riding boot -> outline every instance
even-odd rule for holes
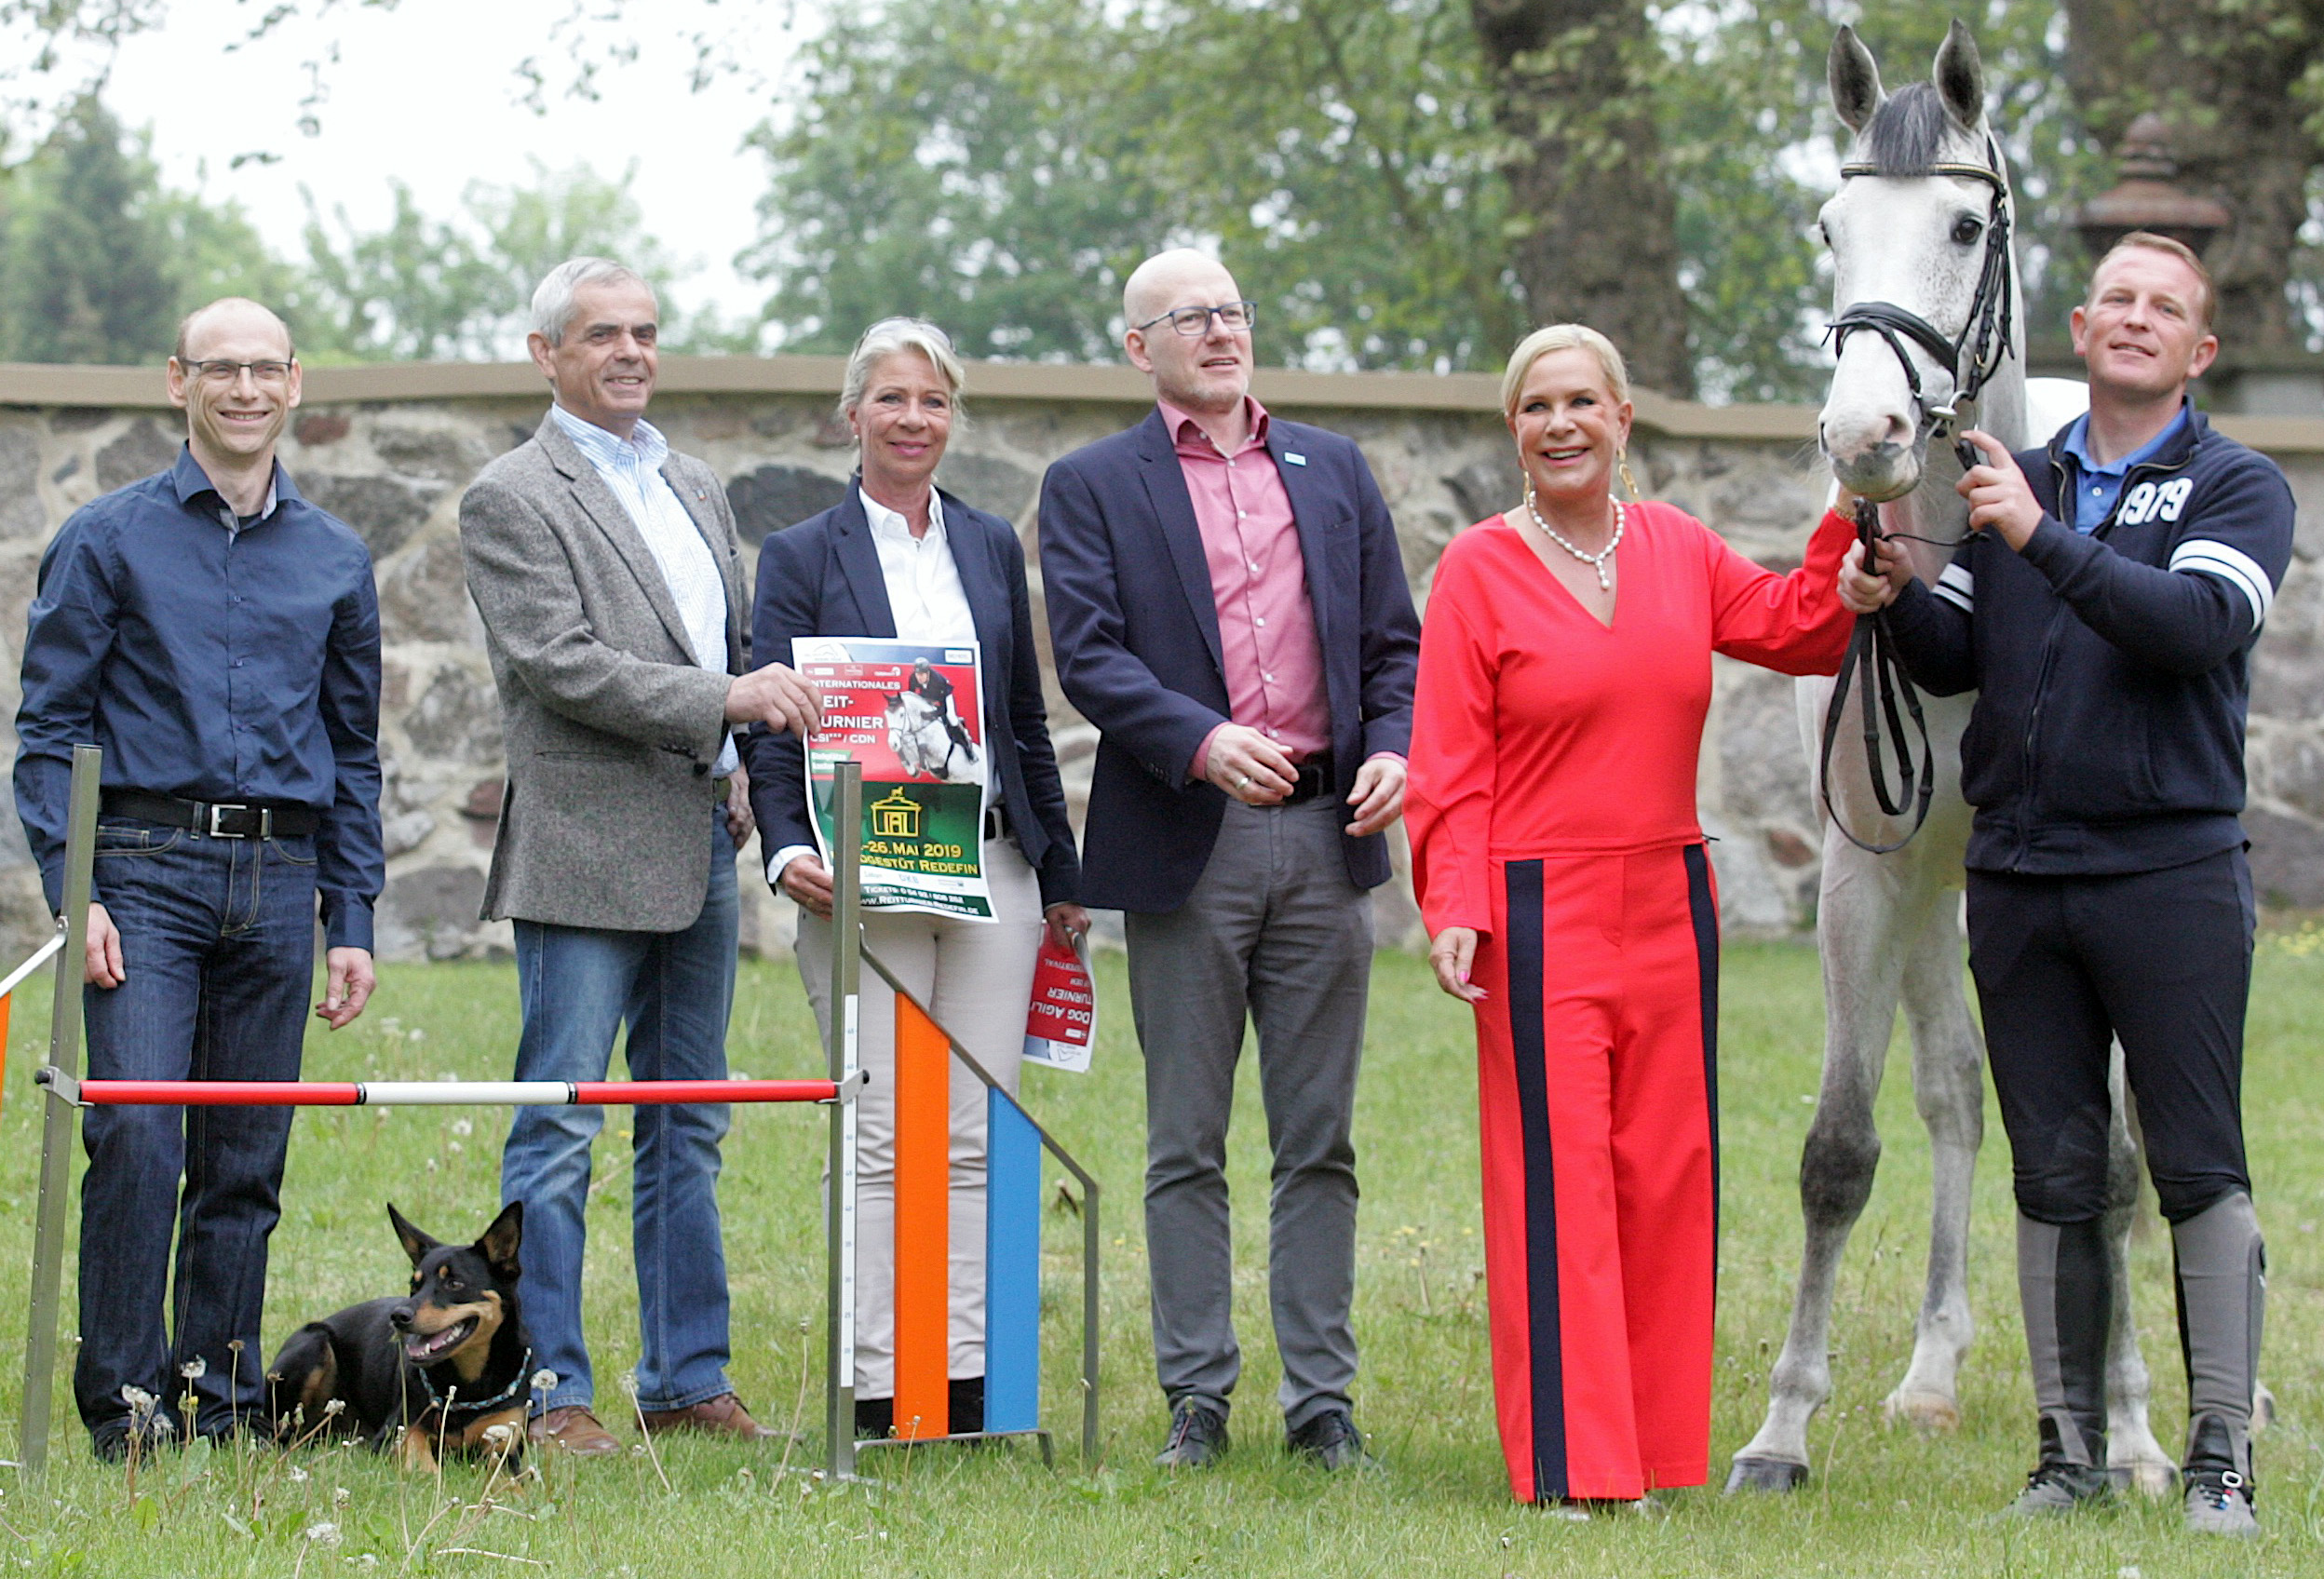
[[[2103,1474],[2107,1465],[2105,1360],[2112,1292],[2101,1220],[2055,1225],[2022,1216],[2019,1218],[2019,1281],[2039,1422],[2042,1464]]]
[[[2234,1473],[2248,1486],[2251,1478],[2250,1414],[2257,1383],[2265,1291],[2265,1250],[2250,1196],[2236,1191],[2172,1228],[2179,1319],[2189,1391],[2189,1435],[2184,1464],[2186,1476]]]

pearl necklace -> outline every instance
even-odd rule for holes
[[[1601,590],[1611,589],[1611,583],[1607,564],[1622,539],[1626,524],[1626,510],[1622,500],[1608,494],[1614,512],[1614,529],[1610,539],[1602,549],[1595,554],[1587,553],[1547,523],[1535,507],[1534,490],[1529,479],[1526,493],[1526,508],[1535,526],[1552,541],[1576,559],[1588,565],[1595,571]]]

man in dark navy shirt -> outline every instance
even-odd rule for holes
[[[2020,1515],[2069,1513],[2107,1490],[2109,1042],[2119,1039],[2158,1202],[2170,1225],[2190,1410],[2182,1490],[2187,1527],[2207,1533],[2255,1535],[2250,1435],[2265,1277],[2241,1120],[2242,1043],[2253,945],[2254,900],[2240,824],[2250,657],[2292,556],[2294,497],[2274,463],[2211,428],[2186,391],[2217,353],[2210,277],[2180,242],[2135,232],[2100,261],[2071,329],[2089,371],[2089,412],[2040,448],[2011,457],[1981,432],[1966,436],[1987,457],[1960,481],[1975,529],[1932,591],[1896,562],[1891,626],[1913,678],[1939,695],[1979,691],[1960,751],[1963,791],[1977,812],[1966,853],[1969,949],[1997,1097],[2013,1151],[2020,1289],[2038,1417],[2040,1460],[2012,1508]],[[1851,552],[1842,597],[1861,613],[1886,596]]]
[[[51,907],[61,906],[71,751],[76,742],[103,748],[102,794],[85,967],[89,1075],[100,1078],[284,1080],[298,1077],[318,898],[327,938],[328,987],[315,1013],[335,1030],[356,1019],[373,990],[372,908],[384,881],[377,742],[381,644],[375,589],[366,546],[348,527],[303,499],[274,456],[280,431],[300,397],[300,370],[283,322],[257,303],[227,298],[187,317],[166,372],[171,402],[188,413],[188,446],[171,469],[93,501],[65,522],[43,558],[24,649],[15,797]],[[87,1113],[76,1399],[100,1459],[122,1457],[134,1422],[132,1389],[164,1401],[149,1430],[221,1437],[263,1406],[260,1329],[268,1237],[277,1223],[290,1109],[99,1107]],[[191,1386],[197,1418],[176,1421],[167,1409]],[[179,1225],[174,1288],[170,1286],[172,1225]]]

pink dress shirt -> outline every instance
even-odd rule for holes
[[[1329,750],[1331,722],[1321,655],[1293,511],[1275,460],[1265,444],[1270,420],[1263,406],[1246,397],[1249,436],[1234,455],[1223,455],[1190,415],[1164,401],[1157,404],[1171,433],[1204,547],[1220,628],[1223,665],[1233,722],[1259,730],[1296,763]],[[1189,767],[1189,779],[1204,778],[1213,733],[1196,749]]]

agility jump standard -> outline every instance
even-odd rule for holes
[[[1047,1461],[1050,1438],[1038,1425],[1039,1152],[1046,1147],[1084,1186],[1083,1455],[1096,1453],[1098,1184],[861,946],[859,907],[860,767],[844,763],[833,785],[837,827],[846,831],[835,852],[836,987],[829,1079],[809,1080],[307,1082],[78,1080],[79,976],[60,966],[49,1059],[34,1077],[47,1094],[20,1454],[25,1469],[38,1474],[47,1458],[71,1143],[77,1108],[95,1105],[263,1106],[649,1105],[696,1102],[823,1104],[831,1107],[828,1237],[828,1473],[833,1480],[854,1478],[853,1408],[857,1097],[868,1081],[858,1061],[858,961],[865,958],[898,994],[899,1229],[916,1209],[917,1244],[945,1244],[949,1169],[949,1052],[988,1086],[988,1223],[987,1427],[979,1437],[1036,1436]],[[959,1439],[945,1433],[946,1255],[922,1256],[910,1266],[899,1256],[896,1413],[905,1440]],[[0,1039],[5,1037],[7,992],[52,953],[78,959],[86,944],[101,756],[97,747],[75,747],[67,856],[66,907],[57,936],[0,985]]]

